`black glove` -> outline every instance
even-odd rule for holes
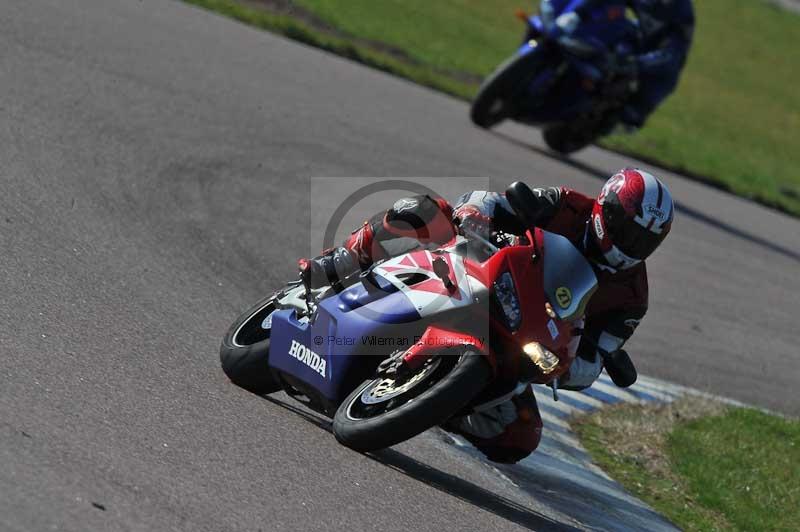
[[[603,360],[605,369],[616,386],[624,388],[628,387],[635,383],[637,379],[637,372],[629,356],[625,350],[621,349],[604,355]]]

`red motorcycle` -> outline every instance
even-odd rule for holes
[[[574,359],[587,303],[598,286],[592,266],[567,238],[532,227],[528,205],[534,204],[532,190],[522,183],[513,183],[506,192],[510,205],[528,229],[523,236],[497,234],[488,240],[467,231],[435,251],[419,250],[382,261],[338,286],[315,290],[297,281],[262,301],[236,321],[223,340],[221,351],[223,368],[233,382],[261,394],[282,389],[317,411],[333,417],[333,431],[338,441],[358,451],[371,451],[397,444],[456,416],[469,414],[474,408],[510,398],[522,383],[551,384],[555,395],[558,381]],[[606,364],[614,382],[629,380],[630,373],[621,375]]]

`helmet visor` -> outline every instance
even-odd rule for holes
[[[604,206],[603,213],[611,241],[622,252],[630,257],[638,259],[645,259],[656,249],[666,234],[659,234],[641,225],[634,220],[626,217],[620,211],[622,207],[616,208],[607,202]]]

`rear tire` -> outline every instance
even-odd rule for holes
[[[492,375],[491,367],[483,355],[466,349],[459,358],[456,353],[446,352],[433,358],[429,364],[438,364],[429,375],[420,378],[419,383],[404,392],[385,401],[386,406],[379,402],[371,404],[363,402],[375,396],[374,391],[384,379],[375,379],[366,381],[356,388],[338,408],[333,421],[333,431],[337,440],[344,445],[359,452],[368,452],[388,447],[409,439],[433,427],[443,423],[455,414],[485,387]],[[374,416],[370,414],[370,410],[379,410]],[[427,365],[417,371],[424,372]]]
[[[224,335],[220,349],[220,360],[223,371],[234,384],[259,395],[271,393],[281,389],[280,384],[275,380],[270,372],[268,363],[271,329],[263,329],[262,324],[264,319],[275,310],[273,295],[261,300],[238,318]]]
[[[540,60],[540,52],[537,48],[523,55],[516,55],[508,59],[497,68],[482,84],[473,102],[470,113],[471,120],[477,126],[488,129],[513,116],[515,112],[513,98],[525,79],[531,79]]]

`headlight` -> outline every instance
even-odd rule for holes
[[[545,348],[537,342],[532,342],[523,346],[523,351],[529,358],[544,374],[548,374],[555,370],[559,363],[559,358],[553,353]]]
[[[513,331],[519,327],[521,319],[521,313],[518,298],[514,286],[513,280],[509,272],[504,272],[494,283],[494,290],[498,301],[504,313],[508,325]]]

